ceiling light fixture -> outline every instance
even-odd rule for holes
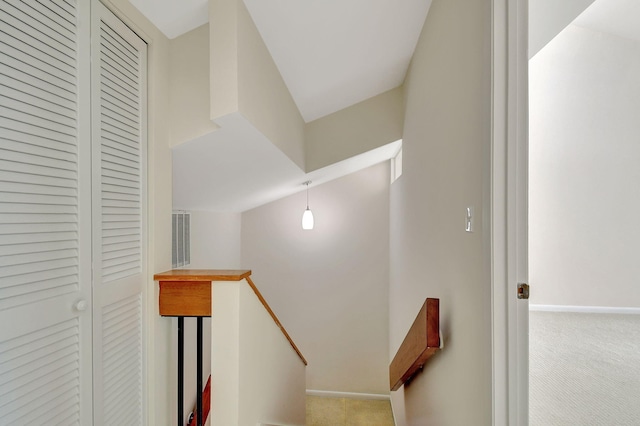
[[[308,188],[306,189],[307,195],[307,205],[302,217],[302,228],[305,230],[312,230],[314,226],[314,221],[313,214],[309,207],[309,185],[312,181],[308,181],[303,183]]]

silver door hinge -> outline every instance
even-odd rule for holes
[[[524,283],[518,283],[517,291],[517,295],[518,299],[529,299],[530,292],[530,288],[528,284]]]

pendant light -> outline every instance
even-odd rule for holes
[[[313,214],[309,207],[309,185],[312,181],[308,181],[304,183],[307,187],[306,192],[307,190],[307,205],[302,217],[302,228],[305,230],[312,230],[314,226],[314,221]]]

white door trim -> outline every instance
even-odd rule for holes
[[[528,302],[518,300],[516,294],[516,283],[527,281],[527,135],[528,131],[527,90],[528,79],[527,32],[528,23],[527,0],[493,0],[492,11],[492,139],[491,162],[491,251],[492,307],[493,424],[497,426],[516,425],[528,425]]]

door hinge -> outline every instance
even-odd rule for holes
[[[524,283],[518,283],[517,290],[517,295],[518,299],[529,299],[530,292],[530,288],[528,284]]]

